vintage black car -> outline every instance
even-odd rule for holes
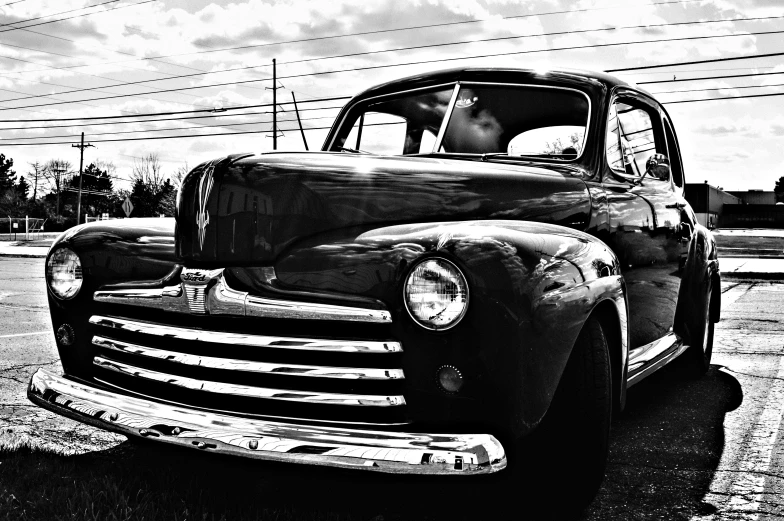
[[[197,166],[181,183],[175,219],[135,219],[87,224],[67,231],[52,246],[45,265],[51,315],[64,375],[40,369],[32,377],[27,395],[36,404],[79,421],[133,437],[254,458],[399,473],[465,475],[525,472],[539,462],[560,470],[559,483],[588,499],[597,490],[605,470],[611,414],[623,410],[627,388],[680,356],[687,371],[699,376],[707,370],[720,306],[720,274],[714,241],[683,197],[684,172],[675,132],[666,110],[645,91],[602,73],[472,68],[428,73],[377,86],[353,98],[340,112],[321,151],[232,155]]]

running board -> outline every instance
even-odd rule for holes
[[[663,337],[655,341],[640,347],[631,350],[629,354],[629,366],[627,380],[627,388],[639,382],[679,356],[686,351],[689,346],[684,343],[682,338],[671,331]]]

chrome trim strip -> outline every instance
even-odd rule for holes
[[[221,394],[302,403],[356,406],[388,407],[405,405],[405,398],[401,395],[368,395],[302,391],[285,389],[277,389],[203,380],[159,372],[136,367],[120,362],[107,359],[97,355],[93,360],[93,366],[136,378],[192,390]]]
[[[97,302],[106,303],[111,303],[141,307],[152,308],[184,313],[189,313],[189,307],[183,291],[182,285],[174,285],[161,288],[134,288],[96,291],[93,295],[93,300]]]
[[[281,364],[253,361],[202,356],[145,347],[136,344],[110,339],[95,335],[92,340],[92,344],[109,351],[126,353],[142,357],[155,359],[183,365],[235,371],[242,371],[263,374],[268,374],[358,380],[397,380],[404,379],[403,369],[358,368],[319,366],[291,364]]]
[[[286,349],[331,352],[358,353],[394,353],[403,351],[400,343],[392,341],[331,340],[257,335],[185,328],[119,318],[95,315],[89,318],[89,323],[94,325],[163,338],[168,338],[189,341],[196,341],[263,348]]]
[[[362,308],[356,308],[327,304],[310,303],[286,301],[261,297],[248,294],[245,301],[245,316],[289,319],[328,320],[338,320],[358,322],[381,323],[392,323],[391,314],[385,310],[377,310]]]
[[[98,302],[153,308],[182,313],[188,313],[312,320],[335,320],[374,323],[392,323],[390,311],[382,309],[375,309],[268,298],[257,296],[230,288],[223,277],[222,270],[201,271],[184,268],[181,277],[192,277],[194,273],[204,276],[204,282],[189,280],[177,286],[149,289],[145,288],[100,290],[94,293],[93,299]],[[215,284],[208,288],[207,283],[213,279],[217,280]]]
[[[258,459],[369,470],[387,473],[461,475],[489,474],[506,468],[506,457],[503,447],[493,436],[486,434],[437,434],[393,432],[305,425],[240,418],[225,414],[218,414],[126,396],[72,381],[40,368],[31,378],[27,393],[31,402],[56,413],[107,430],[128,436],[143,437],[160,442]]]

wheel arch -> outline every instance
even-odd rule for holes
[[[608,347],[612,379],[613,410],[614,414],[622,412],[625,406],[626,394],[626,378],[628,349],[626,339],[627,332],[623,326],[618,308],[618,304],[609,299],[605,299],[595,306],[588,318],[595,317],[599,322],[603,330]]]

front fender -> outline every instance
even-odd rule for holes
[[[105,284],[126,282],[154,284],[172,270],[176,264],[174,253],[174,220],[163,218],[134,218],[134,219],[103,221],[81,225],[68,230],[59,236],[50,249],[49,254],[61,247],[68,247],[78,255],[82,266],[83,282],[81,289],[72,299],[64,301],[54,296],[47,288],[51,320],[55,331],[64,323],[70,324],[78,338],[87,337],[86,326],[91,310],[96,309],[92,299],[94,291]],[[89,344],[83,349],[62,349],[58,342],[59,353],[66,374],[78,376],[88,374],[92,364],[93,350]]]
[[[593,237],[561,226],[517,221],[472,221],[390,226],[361,231],[345,230],[299,243],[283,254],[275,267],[279,281],[298,290],[357,294],[382,301],[393,314],[392,334],[403,343],[407,403],[412,419],[417,422],[465,425],[474,422],[485,424],[502,437],[520,437],[535,428],[547,410],[579,331],[592,311],[607,300],[625,321],[626,302],[618,261],[607,245]],[[468,312],[460,323],[449,331],[435,332],[422,329],[407,316],[403,300],[403,284],[413,264],[427,256],[443,256],[458,265],[467,277],[471,293]],[[435,384],[436,373],[442,365],[452,365],[461,371],[467,383],[457,395],[445,395]],[[625,332],[619,331],[617,337],[625,340]]]

